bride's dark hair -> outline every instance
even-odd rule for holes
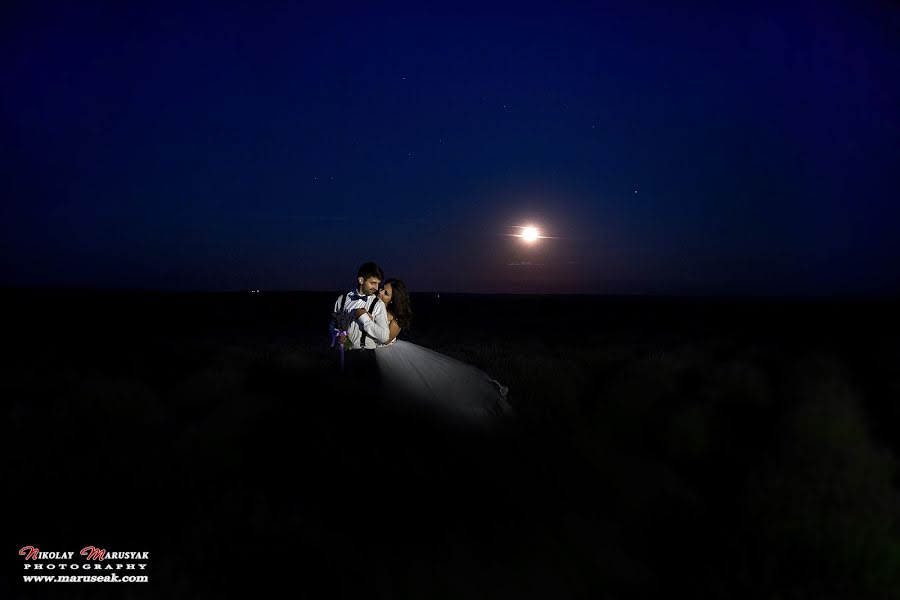
[[[389,279],[384,281],[384,285],[390,284],[392,288],[392,297],[389,309],[398,325],[403,329],[409,329],[412,319],[413,314],[411,308],[409,294],[405,283],[399,279]]]

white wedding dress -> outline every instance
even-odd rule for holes
[[[392,342],[374,349],[383,387],[389,398],[411,403],[412,407],[432,412],[443,418],[463,424],[486,425],[504,417],[512,415],[512,409],[507,400],[508,389],[476,367],[418,345],[395,338]]]

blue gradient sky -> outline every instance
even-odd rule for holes
[[[253,8],[22,3],[3,9],[0,28],[0,159],[6,199],[0,211],[0,284],[173,289],[339,289],[349,287],[359,263],[373,258],[416,291],[840,295],[900,293],[900,116],[900,11],[886,2],[861,2],[784,4],[771,8],[669,3],[600,6],[550,3],[423,9],[326,8],[316,11],[294,4],[263,3]],[[506,232],[532,222],[550,236],[529,249]]]

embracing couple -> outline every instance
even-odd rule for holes
[[[476,367],[423,347],[398,339],[402,331],[409,329],[413,316],[407,287],[401,279],[385,279],[381,268],[375,262],[366,262],[358,269],[355,289],[341,295],[335,302],[333,315],[345,314],[352,319],[345,336],[341,335],[333,318],[330,334],[339,343],[350,342],[353,348],[346,353],[348,371],[368,384],[379,387],[383,396],[457,421],[483,423],[499,415],[510,415],[512,411],[507,399],[508,389]]]

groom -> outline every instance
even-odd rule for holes
[[[375,349],[378,344],[386,343],[390,336],[385,305],[376,296],[380,283],[384,278],[382,269],[374,262],[366,262],[359,267],[357,275],[357,288],[339,297],[335,302],[334,311],[349,311],[356,317],[348,329],[347,336],[337,336],[337,343],[342,343],[346,338],[352,342],[354,352],[348,353],[347,362],[350,369],[360,375],[367,373],[372,375],[376,374],[374,362],[375,356],[369,351]],[[335,335],[336,331],[333,322],[330,327],[330,333]]]

